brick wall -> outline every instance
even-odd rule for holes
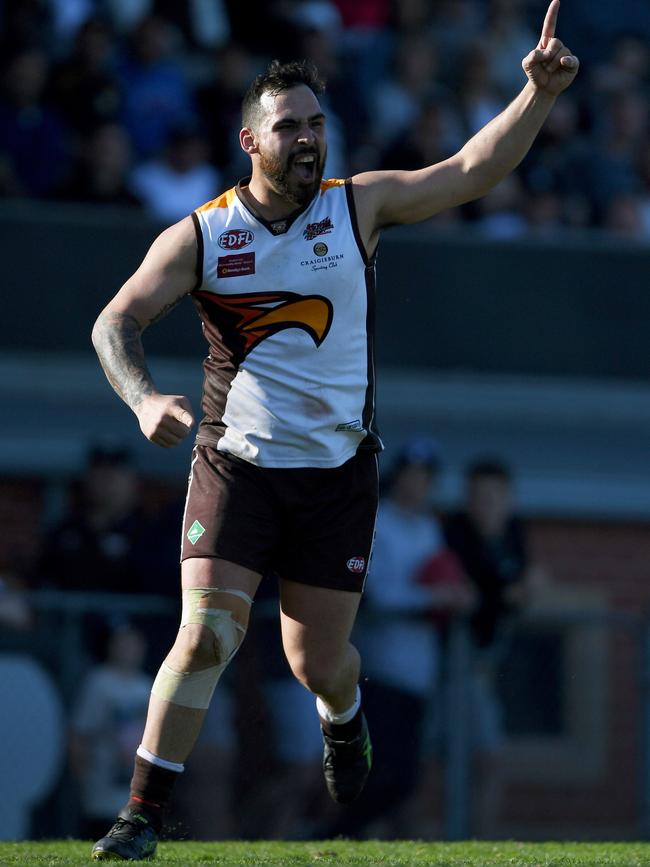
[[[642,705],[640,688],[642,671],[639,632],[619,626],[603,632],[605,666],[586,667],[580,674],[603,686],[604,706],[604,727],[599,771],[594,779],[584,782],[558,784],[519,780],[508,784],[503,813],[504,826],[519,836],[636,837],[641,819],[640,785]],[[608,609],[641,613],[650,612],[650,525],[583,521],[538,520],[531,523],[531,539],[535,556],[549,568],[554,586],[567,588],[574,600],[599,598]]]

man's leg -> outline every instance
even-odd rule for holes
[[[190,558],[182,563],[183,617],[177,637],[154,682],[143,739],[136,756],[130,799],[108,836],[99,841],[93,849],[94,860],[119,857],[129,859],[142,840],[145,851],[140,856],[152,853],[162,820],[162,812],[170,796],[174,784],[200,732],[214,688],[221,673],[235,653],[244,637],[250,614],[250,605],[261,579],[258,573],[232,563],[214,558]]]
[[[250,605],[244,598],[227,592],[233,590],[253,598],[261,579],[259,574],[238,565],[214,558],[191,558],[182,563],[182,590],[186,591],[191,589],[206,588],[215,590],[199,605],[204,608],[230,611],[232,618],[241,628],[239,644],[243,640],[250,614]],[[151,697],[142,745],[149,752],[169,762],[183,763],[189,754],[198,736],[208,708],[190,707],[170,699],[162,699],[154,687]],[[192,622],[181,625],[174,644],[164,663],[172,672],[187,673],[206,670],[224,661],[217,637],[211,629],[203,623]]]
[[[371,749],[366,722],[361,708],[358,684],[360,665],[359,653],[349,640],[361,597],[360,593],[311,586],[284,579],[281,583],[281,624],[283,645],[290,666],[297,679],[317,697],[317,706],[325,743],[324,770],[328,789],[336,802],[348,803],[358,796],[365,783],[371,764]]]

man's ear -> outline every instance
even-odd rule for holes
[[[258,148],[254,132],[248,128],[243,128],[239,135],[240,145],[243,151],[250,155],[258,152]]]

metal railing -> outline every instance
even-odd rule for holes
[[[179,616],[180,604],[169,597],[50,591],[38,591],[20,595],[23,601],[34,613],[40,628],[22,632],[5,629],[0,632],[0,653],[18,650],[32,654],[45,665],[59,689],[66,708],[70,708],[84,672],[88,667],[88,656],[85,646],[84,622],[87,617],[117,615],[130,618],[165,618],[171,629]],[[635,736],[637,782],[629,784],[637,787],[636,836],[650,840],[650,622],[645,615],[629,612],[603,610],[584,612],[577,611],[519,616],[513,621],[517,629],[544,628],[563,630],[600,630],[609,637],[622,630],[633,643],[636,675],[636,705],[639,709],[638,717],[630,720]],[[447,686],[444,803],[443,829],[446,839],[465,839],[471,835],[470,809],[472,778],[471,763],[472,749],[468,720],[468,675],[472,662],[473,649],[468,624],[461,619],[450,623],[446,651]],[[62,834],[75,834],[75,821],[70,816],[70,790],[64,778],[54,800]],[[277,616],[277,603],[262,602],[256,609],[256,617]]]

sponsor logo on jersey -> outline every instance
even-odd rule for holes
[[[325,243],[321,242],[317,242],[313,247],[313,251],[317,257],[323,257],[327,255],[329,247]]]
[[[346,431],[350,431],[361,432],[365,430],[360,420],[356,419],[346,423],[341,423],[336,426],[335,430],[338,432]]]
[[[242,249],[250,245],[254,239],[254,233],[246,229],[240,229],[238,230],[229,230],[225,231],[219,236],[218,241],[220,247],[225,250],[234,251]]]
[[[249,275],[255,273],[255,252],[250,253],[236,254],[218,257],[217,270],[217,276],[220,278],[225,278]]]
[[[188,530],[187,535],[188,540],[190,541],[192,545],[195,545],[196,543],[205,532],[205,529],[199,521],[195,520]]]
[[[230,318],[235,317],[234,328],[244,339],[244,354],[246,355],[267,337],[285,329],[298,328],[306,332],[318,347],[323,343],[330,329],[333,317],[333,308],[329,299],[318,295],[302,295],[290,292],[246,293],[228,295],[202,291],[198,291],[194,294],[208,304],[213,304],[220,309],[220,316],[224,313],[230,314]]]
[[[355,574],[361,574],[365,569],[366,562],[364,557],[356,556],[351,558],[347,562],[347,566],[348,570]]]
[[[339,261],[344,259],[344,253],[328,255],[328,247],[324,244],[316,244],[313,249],[318,258],[306,259],[300,262],[301,267],[309,267],[311,271],[316,271],[321,270],[326,271],[338,267]],[[325,249],[320,252],[316,252],[316,247]]]
[[[307,241],[312,240],[318,236],[330,233],[334,227],[329,216],[318,222],[309,223],[303,231],[303,236]]]

